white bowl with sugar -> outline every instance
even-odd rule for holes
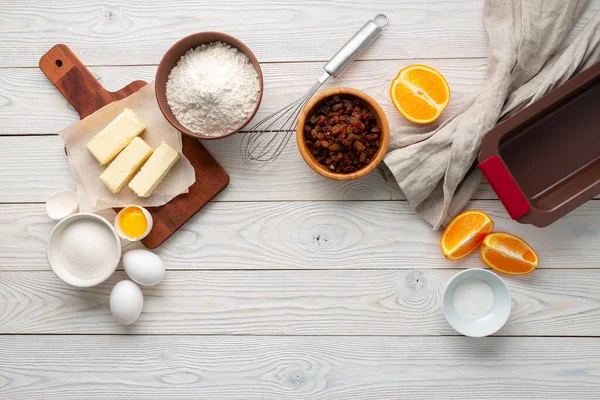
[[[447,321],[457,332],[470,337],[485,337],[497,332],[507,321],[511,312],[511,297],[507,285],[497,274],[485,269],[467,269],[455,275],[447,284],[443,295],[442,310]]]
[[[89,213],[80,213],[69,216],[58,223],[51,232],[47,247],[47,258],[52,271],[64,282],[76,287],[90,287],[95,286],[103,282],[111,276],[118,266],[121,258],[121,245],[120,240],[113,226],[105,219],[97,215]]]

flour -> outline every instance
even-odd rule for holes
[[[469,319],[478,319],[490,313],[494,303],[494,296],[492,288],[484,281],[479,279],[464,279],[455,289],[453,295],[453,305],[455,310],[461,317]]]
[[[189,50],[184,54],[170,73],[166,86],[167,101],[174,115],[183,126],[199,135],[208,136],[220,136],[240,127],[253,111],[257,101],[260,88],[258,74],[250,60],[245,54],[223,42],[215,42]]]
[[[114,268],[116,260],[117,248],[117,244],[114,236],[107,226],[98,221],[80,219],[73,222],[66,226],[59,239],[58,246],[60,261],[66,270],[74,276],[83,279],[92,279],[102,275],[108,270]]]

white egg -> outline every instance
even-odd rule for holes
[[[117,322],[123,325],[129,325],[135,322],[139,317],[142,311],[144,301],[142,292],[138,285],[131,281],[127,280],[124,280],[117,283],[111,292],[109,302],[111,312]]]
[[[146,286],[153,286],[157,284],[163,279],[165,272],[165,266],[161,259],[155,254],[149,251],[141,249],[135,249],[129,251],[124,255],[122,260],[124,268],[126,272],[132,280],[141,285]]]

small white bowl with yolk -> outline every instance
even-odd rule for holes
[[[122,209],[117,215],[114,222],[114,226],[119,236],[124,239],[131,241],[138,241],[144,239],[151,231],[153,224],[153,220],[151,215],[148,210],[140,206],[130,205]]]

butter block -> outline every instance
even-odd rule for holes
[[[149,197],[156,188],[162,181],[169,171],[180,158],[180,154],[163,141],[160,146],[156,149],[142,168],[129,183],[129,187],[140,197]]]
[[[149,158],[154,151],[142,138],[135,137],[125,148],[110,164],[100,176],[99,178],[108,188],[112,193],[117,194],[122,188]]]
[[[107,164],[136,137],[147,127],[143,122],[131,109],[125,108],[119,115],[100,132],[85,146],[98,161],[102,165]]]

